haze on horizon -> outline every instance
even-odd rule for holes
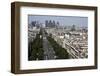
[[[75,26],[84,27],[88,27],[88,17],[72,16],[60,16],[46,15],[29,15],[28,18],[28,24],[31,24],[32,21],[39,21],[41,23],[45,24],[46,19],[47,20],[49,20],[53,21],[53,19],[56,23],[58,21],[61,25],[68,26],[77,25]]]

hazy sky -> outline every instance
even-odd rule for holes
[[[72,16],[53,16],[47,15],[49,16],[45,15],[29,15],[28,18],[29,25],[32,21],[38,21],[42,23],[45,23],[45,20],[49,20],[54,21],[52,20],[56,21],[54,22],[59,21],[60,24],[63,25],[68,26],[66,25],[71,26],[74,25],[72,24],[79,26],[83,27],[82,26],[88,27],[88,17],[84,17]]]

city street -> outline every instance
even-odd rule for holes
[[[28,52],[29,50],[28,55],[29,60],[44,60],[67,59],[75,59],[84,58],[88,58],[88,28],[87,23],[88,19],[87,18],[69,17],[65,17],[57,16],[59,17],[53,16],[30,16],[29,24],[28,29],[28,43],[29,45]],[[84,23],[79,23],[83,21],[84,21]],[[74,22],[69,22],[72,21],[73,21],[74,19]],[[79,20],[81,21],[78,21]]]
[[[47,39],[46,35],[43,30],[43,44],[44,56],[44,60],[48,60],[55,59],[55,52]]]

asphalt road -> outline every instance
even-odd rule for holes
[[[55,52],[47,39],[45,34],[43,30],[43,43],[44,55],[44,60],[48,60],[55,59]]]

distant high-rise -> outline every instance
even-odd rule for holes
[[[31,24],[34,28],[36,25],[36,21],[32,21]]]
[[[57,21],[56,23],[54,19],[53,21],[51,20],[46,20],[45,22],[45,26],[48,27],[54,27],[59,26],[59,22]]]
[[[57,20],[57,26],[59,26],[59,22]]]
[[[75,31],[76,29],[75,25],[72,25],[71,31]]]
[[[48,27],[49,23],[48,24],[48,20],[45,21],[45,26]]]

